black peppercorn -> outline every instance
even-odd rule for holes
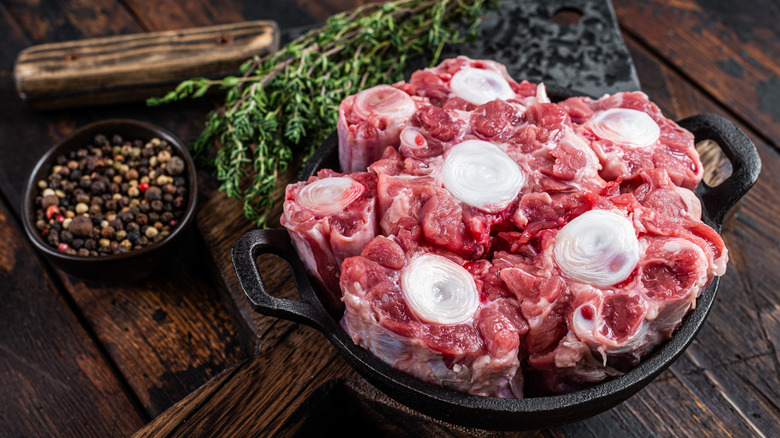
[[[101,237],[110,239],[114,237],[115,233],[115,229],[109,225],[101,230]]]
[[[105,192],[106,190],[106,185],[103,181],[97,180],[92,183],[89,189],[93,195],[99,195]]]
[[[185,168],[185,163],[180,157],[174,156],[166,163],[166,167],[167,171],[170,175],[178,175],[184,172]]]
[[[177,198],[186,196],[185,162],[167,142],[156,138],[146,142],[136,139],[127,141],[120,136],[95,135],[93,144],[55,157],[56,164],[46,179],[37,182],[38,193],[35,199],[35,225],[45,240],[63,253],[96,256],[100,254],[120,253],[130,251],[164,239],[182,218],[184,213],[177,202]]]
[[[162,190],[158,187],[154,186],[150,186],[144,193],[144,198],[148,201],[153,201],[160,200],[162,196]]]
[[[91,219],[87,217],[79,215],[73,218],[69,226],[69,231],[75,236],[88,236],[92,233],[93,224]]]
[[[60,236],[60,241],[64,243],[70,244],[73,242],[74,238],[73,234],[66,230],[64,230],[60,233],[59,238]]]
[[[43,197],[40,202],[43,208],[46,209],[50,206],[55,206],[59,205],[60,200],[59,199],[56,195],[48,195]]]
[[[131,231],[127,233],[127,238],[130,242],[137,245],[141,235],[140,232],[136,231]]]
[[[127,223],[128,223],[134,220],[134,214],[129,210],[123,210],[117,214],[117,218],[121,220],[122,222]]]

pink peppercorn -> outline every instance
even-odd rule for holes
[[[51,219],[52,216],[59,213],[59,209],[56,205],[52,205],[48,207],[46,211],[46,215],[47,219]]]

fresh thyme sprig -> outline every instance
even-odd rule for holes
[[[216,144],[217,150],[213,163],[221,186],[228,196],[243,200],[243,213],[260,227],[266,226],[267,214],[273,205],[278,176],[292,163],[295,155],[307,159],[329,134],[335,130],[339,103],[347,96],[365,88],[384,83],[392,83],[402,79],[402,69],[411,55],[424,52],[432,53],[435,64],[444,45],[461,42],[474,32],[485,11],[497,5],[496,0],[399,0],[382,4],[370,4],[330,17],[324,27],[306,33],[277,52],[249,60],[241,66],[237,75],[218,80],[197,78],[185,81],[161,98],[148,99],[148,104],[153,105],[202,96],[214,85],[226,90],[225,105],[210,113],[204,130],[190,147],[195,156],[202,155]],[[460,31],[465,25],[470,29],[465,34]]]

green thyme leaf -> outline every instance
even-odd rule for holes
[[[436,63],[444,45],[462,42],[473,35],[486,10],[499,6],[496,0],[398,0],[382,4],[369,4],[330,17],[324,27],[308,32],[278,51],[261,58],[255,57],[242,64],[236,75],[217,80],[198,78],[184,81],[163,97],[148,99],[147,104],[155,105],[204,96],[212,86],[227,90],[223,107],[210,112],[204,130],[189,148],[201,162],[205,156],[214,156],[211,163],[226,195],[243,201],[243,214],[258,226],[266,227],[267,213],[273,207],[278,175],[299,159],[306,160],[335,128],[340,102],[349,95],[379,84],[396,82],[403,79],[403,67],[411,55],[424,52],[433,55],[432,65]],[[471,31],[464,36],[459,30],[466,27]],[[207,154],[215,146],[216,154]]]

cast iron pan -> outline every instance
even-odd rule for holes
[[[493,430],[517,430],[543,428],[577,421],[608,410],[636,393],[669,366],[687,347],[702,326],[716,296],[719,280],[717,276],[698,298],[695,309],[685,316],[681,325],[671,338],[638,366],[626,374],[570,394],[519,399],[504,399],[476,396],[451,390],[421,381],[393,368],[354,343],[322,305],[302,263],[292,245],[286,230],[254,230],[240,237],[232,249],[233,264],[241,285],[256,310],[261,313],[305,324],[318,330],[334,345],[353,368],[372,384],[399,402],[432,417],[460,425]],[[703,221],[719,232],[725,215],[757,180],[761,164],[756,149],[744,133],[728,120],[714,114],[702,114],[683,119],[679,124],[694,133],[696,141],[710,139],[716,141],[730,161],[733,169],[731,176],[717,187],[709,187],[703,182],[695,189],[703,204]],[[301,301],[292,301],[271,296],[266,289],[256,263],[257,256],[264,253],[275,254],[285,259],[291,268]],[[338,152],[337,137],[332,135],[305,166],[301,179],[305,180],[322,168],[338,168]]]

